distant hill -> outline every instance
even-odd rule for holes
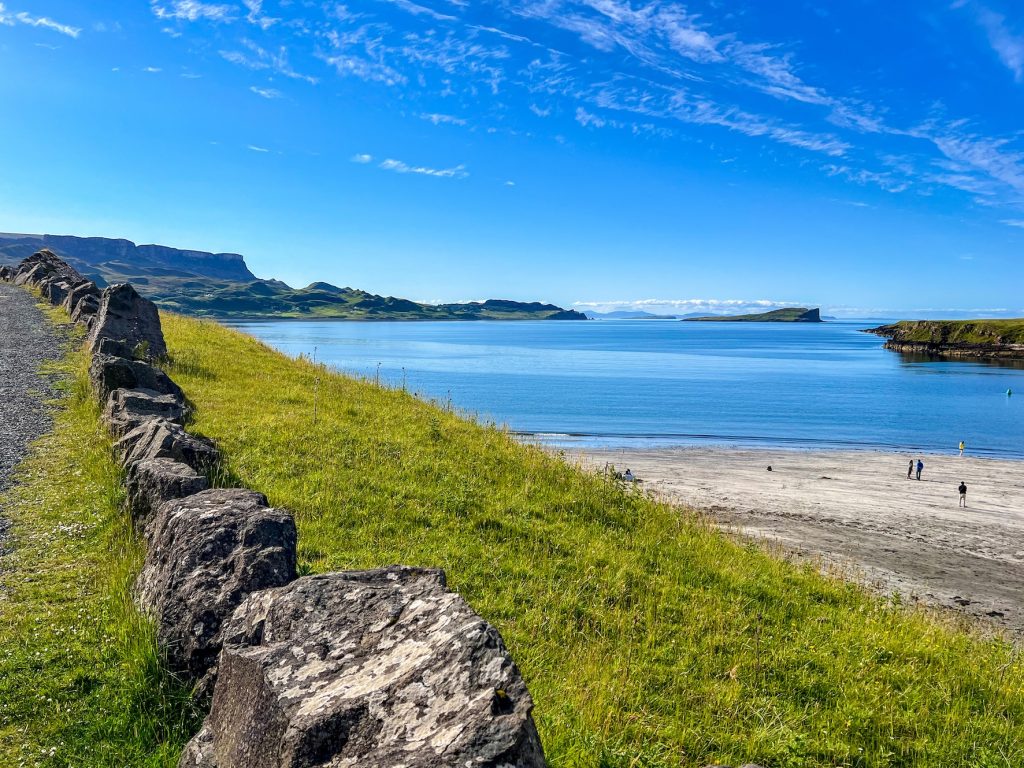
[[[822,322],[819,309],[810,309],[802,308],[786,308],[763,313],[739,315],[715,315],[684,318],[684,321],[694,322],[789,322],[818,323]]]
[[[430,305],[317,281],[297,290],[278,280],[259,279],[248,269],[242,255],[176,249],[158,245],[138,245],[123,239],[0,233],[0,264],[14,264],[42,248],[49,248],[100,286],[127,281],[162,308],[186,314],[228,319],[306,318],[378,320],[586,320],[585,315],[550,304],[493,299],[484,302]]]

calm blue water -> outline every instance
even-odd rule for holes
[[[845,447],[953,450],[962,438],[972,454],[1024,457],[1024,365],[919,361],[882,349],[881,338],[859,332],[864,324],[711,324],[670,321],[518,322],[432,322],[384,323],[286,321],[241,323],[235,325],[290,355],[309,354],[345,372],[379,380],[455,406],[558,444],[616,446],[679,445],[696,443],[787,445],[797,447]]]

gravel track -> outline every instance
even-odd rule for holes
[[[45,401],[55,396],[56,377],[40,374],[40,367],[46,362],[62,358],[61,336],[36,305],[36,299],[24,289],[0,281],[0,494],[10,486],[14,467],[23,459],[30,443],[50,428],[51,420]],[[0,550],[6,524],[0,517]]]

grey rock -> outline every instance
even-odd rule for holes
[[[209,489],[209,483],[207,478],[182,462],[167,458],[157,458],[139,461],[131,464],[126,474],[126,484],[132,517],[136,527],[149,537],[150,524],[157,509],[164,503],[173,499],[184,498]]]
[[[20,286],[28,285],[33,286],[37,285],[39,281],[49,273],[45,265],[41,263],[34,263],[26,269],[20,269],[14,279],[14,284]]]
[[[219,460],[219,453],[210,441],[189,434],[178,424],[159,418],[150,418],[128,433],[115,443],[115,449],[122,457],[123,464],[127,469],[134,463],[150,459],[169,458],[183,463],[202,473],[211,470]]]
[[[162,418],[178,424],[183,424],[185,410],[182,397],[142,388],[132,389],[119,388],[110,393],[102,418],[112,433],[119,437],[134,429],[150,418]]]
[[[8,282],[12,279],[13,275],[13,271],[10,266],[6,265],[0,265],[0,280]]]
[[[159,393],[172,395],[184,401],[184,393],[163,371],[145,362],[101,353],[93,355],[89,371],[90,379],[101,401],[105,403],[115,389],[148,389]]]
[[[263,494],[237,488],[205,491],[160,505],[149,529],[150,546],[135,587],[139,605],[156,619],[158,646],[166,656],[169,668],[195,684],[198,694],[206,697],[211,689],[220,648],[222,625],[244,599],[257,590],[283,586],[296,579],[296,532],[293,518],[288,512],[269,507]]]
[[[130,284],[120,284],[106,288],[101,295],[99,309],[91,326],[87,344],[90,351],[96,351],[101,341],[107,339],[120,342],[135,355],[149,359],[161,359],[168,355],[160,323],[159,313],[155,304],[139,295]]]
[[[70,313],[73,313],[79,301],[86,296],[90,296],[94,298],[98,307],[100,292],[95,283],[91,281],[86,281],[76,285],[70,290],[63,303],[64,308]]]
[[[99,309],[99,299],[92,295],[85,295],[79,299],[71,313],[71,317],[72,321],[90,326]]]
[[[59,306],[63,304],[69,293],[74,287],[72,283],[59,277],[56,277],[42,282],[40,287],[45,298],[54,306]]]
[[[286,587],[256,593],[240,605],[223,631],[223,647],[211,710],[200,733],[186,747],[178,768],[312,768],[316,766],[376,768],[500,767],[532,768],[546,764],[531,714],[532,700],[497,631],[474,613],[459,595],[447,591],[442,571],[397,566],[378,570],[303,577]]]

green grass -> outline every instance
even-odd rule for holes
[[[580,472],[537,449],[518,445],[499,429],[481,427],[403,393],[333,374],[307,360],[292,361],[250,338],[206,321],[164,316],[174,375],[198,408],[193,430],[217,440],[226,455],[225,478],[259,490],[297,515],[302,571],[317,572],[401,563],[446,568],[451,586],[500,629],[536,700],[535,716],[552,766],[685,766],[752,761],[769,766],[1018,766],[1024,764],[1024,663],[1008,644],[967,634],[948,624],[732,541],[693,515],[658,504],[608,479]]]
[[[124,505],[121,478],[88,385],[84,356],[77,352],[58,367],[67,377],[53,432],[35,443],[31,456],[20,467],[18,484],[0,502],[0,513],[14,524],[7,544],[13,550],[0,560],[0,767],[13,768],[20,766],[175,766],[179,751],[199,720],[184,691],[161,671],[151,624],[140,616],[131,603],[129,588],[141,563],[142,549],[131,531]]]
[[[979,345],[1024,344],[1024,319],[995,319],[989,320],[949,321],[904,321],[884,327],[891,332],[886,334],[900,342],[917,342],[947,344],[975,344]]]

